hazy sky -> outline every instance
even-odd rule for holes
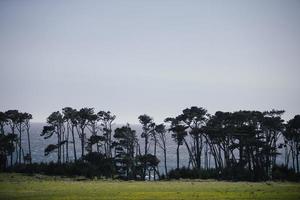
[[[168,116],[174,116],[180,113],[182,109],[193,105],[205,107],[212,115],[216,110],[233,111],[244,109],[268,110],[273,108],[286,110],[285,119],[300,113],[300,0],[214,1],[177,1],[173,0],[129,1],[22,1],[2,0],[0,4],[0,110],[15,109],[32,113],[35,121],[44,121],[49,114],[67,105],[75,108],[93,107],[99,110],[110,110],[117,115],[117,123],[138,123],[137,116],[146,113],[159,122]]]

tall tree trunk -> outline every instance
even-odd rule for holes
[[[291,147],[292,153],[292,163],[293,165],[292,166],[294,171],[296,171],[295,164],[295,153],[293,147]]]
[[[27,136],[28,142],[29,156],[29,161],[31,165],[32,163],[32,159],[31,150],[30,135],[29,131],[30,132],[29,124],[25,125],[27,126]]]
[[[22,140],[22,125],[23,124],[19,123],[19,164],[21,164],[21,160],[22,156],[21,157],[22,151],[22,146],[21,148]]]
[[[84,153],[84,145],[85,141],[84,128],[81,128],[81,147],[82,153],[81,154],[83,155],[81,155],[83,159]]]
[[[194,157],[192,152],[188,144],[184,138],[183,140],[185,145],[188,151],[190,159],[192,162],[192,166],[195,167],[196,165],[195,157]]]
[[[164,144],[164,150],[163,148],[164,154],[164,162],[165,174],[166,178],[168,175],[167,164],[166,151],[166,147]]]
[[[62,158],[64,164],[65,162],[65,143],[63,143],[62,146]],[[63,131],[62,133],[62,141],[66,140],[65,139],[65,135]]]
[[[73,147],[74,158],[75,162],[77,161],[76,148],[75,140],[74,133],[74,125],[72,125],[72,130],[71,131],[72,133]]]
[[[244,158],[243,153],[243,143],[241,138],[239,138],[239,162],[240,168],[243,168],[244,163],[243,162],[243,156]]]
[[[177,169],[179,169],[179,150],[180,144],[178,142],[177,147]]]
[[[69,137],[70,129],[69,131],[70,127],[69,122],[67,125],[67,131],[66,146],[66,162],[69,162],[69,150],[68,152],[69,146]]]
[[[112,126],[110,121],[109,124],[109,140],[108,144],[109,148],[109,157],[112,158],[112,147],[111,149],[112,141]]]
[[[155,158],[156,156],[157,147],[156,149],[157,146],[157,141],[155,135],[154,138],[154,154]],[[156,180],[156,166],[154,169],[154,180]]]
[[[298,150],[299,146],[298,144],[297,147],[296,152],[296,156],[297,170],[298,174],[300,172],[299,163],[299,148]]]
[[[57,155],[57,163],[60,163],[60,137],[59,130],[56,131],[58,131],[57,134],[58,132],[57,139],[58,150]]]
[[[200,157],[199,153],[200,155],[199,150],[199,136],[197,133],[196,138],[196,157],[197,169],[200,169],[201,165],[200,167]]]
[[[148,153],[147,150],[148,152],[147,146],[148,148],[148,136],[146,132],[145,135],[145,144],[144,149],[145,147],[144,152],[145,157]],[[144,165],[144,171],[143,176],[144,174],[144,180],[145,180],[147,167],[146,166],[146,162]]]

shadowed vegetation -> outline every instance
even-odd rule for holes
[[[167,117],[163,123],[156,123],[153,118],[145,114],[139,116],[141,131],[133,130],[129,124],[113,128],[113,123],[116,118],[110,111],[102,111],[96,112],[94,108],[82,108],[78,110],[70,107],[63,108],[50,114],[47,119],[47,124],[43,128],[41,135],[45,140],[52,138],[52,144],[46,145],[44,151],[45,157],[54,153],[57,157],[56,163],[50,163],[32,164],[31,159],[30,136],[30,126],[31,114],[22,113],[17,110],[9,110],[5,112],[0,112],[0,146],[1,170],[6,171],[41,173],[52,175],[82,175],[90,178],[95,177],[117,178],[125,180],[141,180],[152,179],[156,180],[178,178],[209,178],[225,180],[261,181],[272,180],[284,180],[295,181],[300,180],[300,116],[298,115],[286,122],[282,119],[283,110],[259,111],[246,111],[226,112],[218,111],[213,115],[209,114],[205,108],[194,106],[184,109],[176,117]],[[176,169],[168,169],[168,154],[172,150],[176,155]],[[168,148],[166,141],[168,133],[176,145],[175,149]],[[162,152],[164,171],[158,168],[160,161],[157,154],[159,148]],[[180,163],[183,147],[188,153],[184,155],[188,158],[186,163]],[[24,137],[27,137],[27,142],[28,149],[24,148]],[[278,163],[279,154],[285,159]],[[76,145],[80,146],[80,151],[76,150]]]

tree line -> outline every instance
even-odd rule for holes
[[[127,124],[113,129],[113,122],[117,117],[108,111],[101,111],[97,112],[92,108],[83,108],[78,110],[68,107],[50,114],[47,119],[47,125],[43,127],[41,135],[46,139],[54,137],[56,142],[45,147],[45,156],[55,152],[57,156],[57,165],[66,165],[71,163],[78,166],[89,164],[90,170],[99,171],[98,175],[128,179],[144,180],[151,177],[157,179],[175,177],[179,178],[188,170],[192,170],[193,176],[198,173],[200,178],[203,173],[212,171],[215,177],[220,177],[231,179],[268,180],[274,178],[278,155],[282,154],[284,158],[283,167],[299,174],[300,170],[299,162],[300,142],[300,115],[296,115],[293,119],[286,122],[282,119],[283,110],[274,110],[262,112],[258,111],[246,111],[226,112],[218,111],[213,115],[209,114],[205,108],[193,106],[185,109],[176,116],[166,118],[163,123],[156,123],[153,118],[145,114],[138,117],[142,130],[139,134]],[[15,109],[0,113],[1,143],[1,158],[2,168],[7,168],[10,159],[10,166],[23,163],[31,163],[30,136],[30,120],[32,116],[27,113],[21,113]],[[176,169],[168,170],[168,147],[167,143],[168,133],[176,145]],[[187,149],[188,163],[180,163],[180,159],[182,148]],[[24,152],[22,145],[22,137],[26,132],[28,140],[28,153]],[[159,149],[162,153],[162,160],[158,160],[157,153]],[[159,171],[158,164],[162,162],[163,172]],[[77,150],[76,144],[80,144],[80,151]],[[183,164],[186,168],[180,168]]]
[[[6,168],[9,161],[10,166],[17,164],[21,164],[22,162],[27,163],[31,163],[32,161],[31,153],[30,134],[30,120],[32,119],[32,115],[26,112],[22,113],[17,110],[9,110],[5,112],[0,112],[0,155],[1,169]],[[22,137],[27,137],[28,152],[25,152],[22,145]],[[7,128],[10,131],[6,131]],[[8,159],[10,156],[10,162]],[[15,159],[14,157],[15,154]]]

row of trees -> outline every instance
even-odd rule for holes
[[[186,108],[180,115],[173,118],[167,118],[165,122],[170,122],[170,129],[172,132],[172,136],[177,144],[177,168],[179,168],[179,146],[185,145],[189,153],[189,164],[193,168],[202,169],[200,168],[209,169],[209,158],[208,154],[212,155],[214,162],[214,167],[222,172],[230,171],[234,174],[233,170],[237,173],[247,172],[255,179],[263,178],[268,179],[272,177],[272,168],[275,166],[277,157],[280,153],[280,149],[284,148],[285,156],[285,164],[288,168],[290,158],[292,158],[292,167],[296,172],[300,172],[299,166],[300,118],[299,114],[285,125],[281,116],[285,111],[275,110],[265,112],[253,111],[224,112],[218,111],[213,116],[209,115],[205,109],[196,107]]]
[[[77,161],[78,155],[76,148],[75,134],[78,134],[80,140],[81,148],[81,158],[85,155],[86,151],[91,153],[94,150],[99,153],[101,152],[108,158],[112,158],[112,123],[116,117],[109,112],[102,111],[95,113],[93,108],[83,108],[78,111],[75,109],[68,107],[62,108],[62,112],[57,111],[52,113],[47,119],[47,124],[49,125],[43,127],[42,136],[46,139],[55,136],[57,140],[57,143],[48,145],[45,150],[45,155],[55,151],[57,152],[57,162],[60,163],[69,162],[69,144],[73,144],[72,145],[74,160]],[[87,133],[91,134],[88,139]],[[101,135],[97,134],[101,131]]]
[[[13,166],[15,164],[28,163],[32,162],[31,152],[30,135],[30,120],[32,119],[32,115],[28,113],[23,113],[16,110],[9,110],[5,112],[0,112],[0,156],[1,168],[6,168],[8,164],[10,157],[10,166]],[[27,142],[28,150],[27,152],[23,149],[22,138],[24,135],[24,133],[27,138]],[[15,159],[14,157],[15,154]]]
[[[159,162],[156,156],[157,148],[157,144],[164,149],[165,155],[165,173],[167,173],[166,154],[166,130],[164,124],[156,125],[150,117],[146,115],[141,115],[139,119],[143,126],[143,131],[140,137],[145,138],[144,152],[142,154],[138,139],[135,130],[132,130],[129,124],[115,129],[113,134],[112,124],[116,117],[109,112],[103,111],[95,112],[93,108],[84,108],[77,110],[69,107],[65,107],[60,111],[53,112],[47,119],[47,125],[43,127],[42,136],[47,139],[55,136],[57,142],[54,144],[49,144],[45,149],[45,156],[53,152],[57,152],[57,163],[65,163],[70,161],[69,156],[70,149],[69,148],[71,143],[75,163],[78,159],[77,145],[76,139],[80,139],[81,159],[89,158],[91,154],[96,155],[103,159],[111,160],[111,164],[120,176],[124,177],[145,179],[146,175],[153,172],[154,176],[159,175],[157,166]],[[149,151],[150,145],[149,140],[154,138],[154,153],[150,155]],[[158,137],[162,139],[159,143],[155,133],[159,133]]]
[[[77,110],[68,106],[59,111],[53,112],[47,119],[47,125],[43,127],[41,135],[46,139],[55,137],[55,142],[45,147],[45,155],[56,152],[58,164],[68,163],[91,162],[107,166],[100,169],[109,169],[111,176],[118,175],[123,178],[130,179],[145,179],[152,176],[156,179],[161,173],[158,168],[159,160],[157,156],[158,150],[162,151],[163,174],[168,175],[167,149],[169,151],[167,143],[168,133],[176,144],[176,167],[177,171],[182,165],[199,171],[214,168],[221,174],[229,177],[244,174],[254,180],[271,179],[274,167],[279,154],[283,155],[286,168],[290,167],[295,172],[300,172],[299,160],[300,144],[300,118],[298,114],[292,119],[285,123],[281,117],[284,111],[274,110],[263,112],[257,111],[217,112],[213,115],[208,114],[206,109],[194,106],[184,109],[178,116],[165,118],[164,123],[158,124],[148,115],[142,115],[138,117],[142,130],[138,135],[128,124],[114,129],[112,126],[116,116],[107,111],[95,112],[94,108],[84,108]],[[29,133],[31,114],[21,113],[17,111],[8,111],[0,114],[1,136],[1,158],[7,162],[9,156],[11,160],[13,166],[13,152],[16,152],[15,163],[31,162],[30,140]],[[25,156],[21,142],[22,134],[27,132],[29,151]],[[180,163],[182,148],[187,149],[188,163]],[[5,133],[5,125],[11,131]],[[80,144],[80,148],[75,146]],[[95,162],[98,158],[99,162]]]

